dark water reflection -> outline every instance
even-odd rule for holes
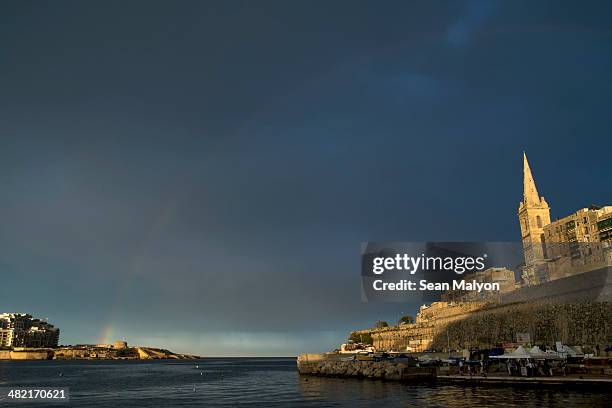
[[[540,407],[607,406],[609,394],[602,390],[569,390],[561,388],[536,389],[491,387],[467,388],[452,386],[413,385],[368,380],[304,377],[297,375],[294,359],[268,358],[212,358],[198,361],[165,361],[159,362],[119,361],[68,361],[0,362],[0,387],[16,386],[21,387],[70,387],[71,406],[120,407],[237,406],[366,407],[373,406],[396,407],[425,406],[451,407],[500,406]],[[32,404],[21,403],[15,406],[43,407],[42,403]]]
[[[368,380],[347,380],[331,378],[303,377],[299,379],[301,393],[307,398],[338,402],[340,406],[370,406],[373,401],[384,401],[385,405],[398,406],[471,407],[483,406],[504,407],[511,406],[532,407],[609,406],[608,393],[601,390],[569,390],[562,388],[548,388],[540,389],[536,388],[500,387],[463,387],[444,385],[440,386],[424,384],[414,385]]]

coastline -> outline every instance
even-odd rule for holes
[[[159,360],[163,359],[182,360],[190,360],[201,359],[201,356],[187,354],[177,353],[164,349],[148,347],[128,347],[121,349],[117,349],[110,347],[86,346],[72,346],[68,347],[48,348],[17,348],[0,350],[0,361],[21,361],[44,360]]]

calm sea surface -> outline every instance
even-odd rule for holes
[[[371,380],[300,377],[296,370],[295,359],[283,358],[212,358],[196,361],[66,361],[0,362],[0,387],[70,387],[70,406],[97,407],[141,407],[160,406],[167,407],[190,406],[296,406],[300,407],[433,406],[463,407],[486,406],[551,406],[558,407],[585,406],[609,406],[609,394],[602,390],[569,390],[561,388],[535,389],[485,387],[481,388],[466,388],[451,386],[412,385]],[[13,405],[23,407],[43,407],[44,403],[21,403]]]

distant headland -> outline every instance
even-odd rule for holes
[[[55,348],[31,348],[19,347],[7,349],[0,349],[0,360],[144,360],[167,359],[197,359],[201,358],[200,356],[177,353],[164,349],[136,346],[130,347],[124,342],[116,342],[112,345],[86,345],[62,346]],[[115,343],[124,343],[125,347],[119,348],[115,347]]]
[[[38,319],[29,314],[23,313],[0,313],[0,360],[95,360],[99,359],[108,360],[141,360],[164,359],[198,359],[200,356],[177,353],[164,349],[141,346],[129,346],[125,340],[118,340],[111,344],[85,344],[58,346],[60,329],[44,320]]]

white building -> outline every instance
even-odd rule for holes
[[[59,340],[60,330],[47,322],[33,317],[32,315],[23,313],[0,313],[0,347],[57,347]]]

